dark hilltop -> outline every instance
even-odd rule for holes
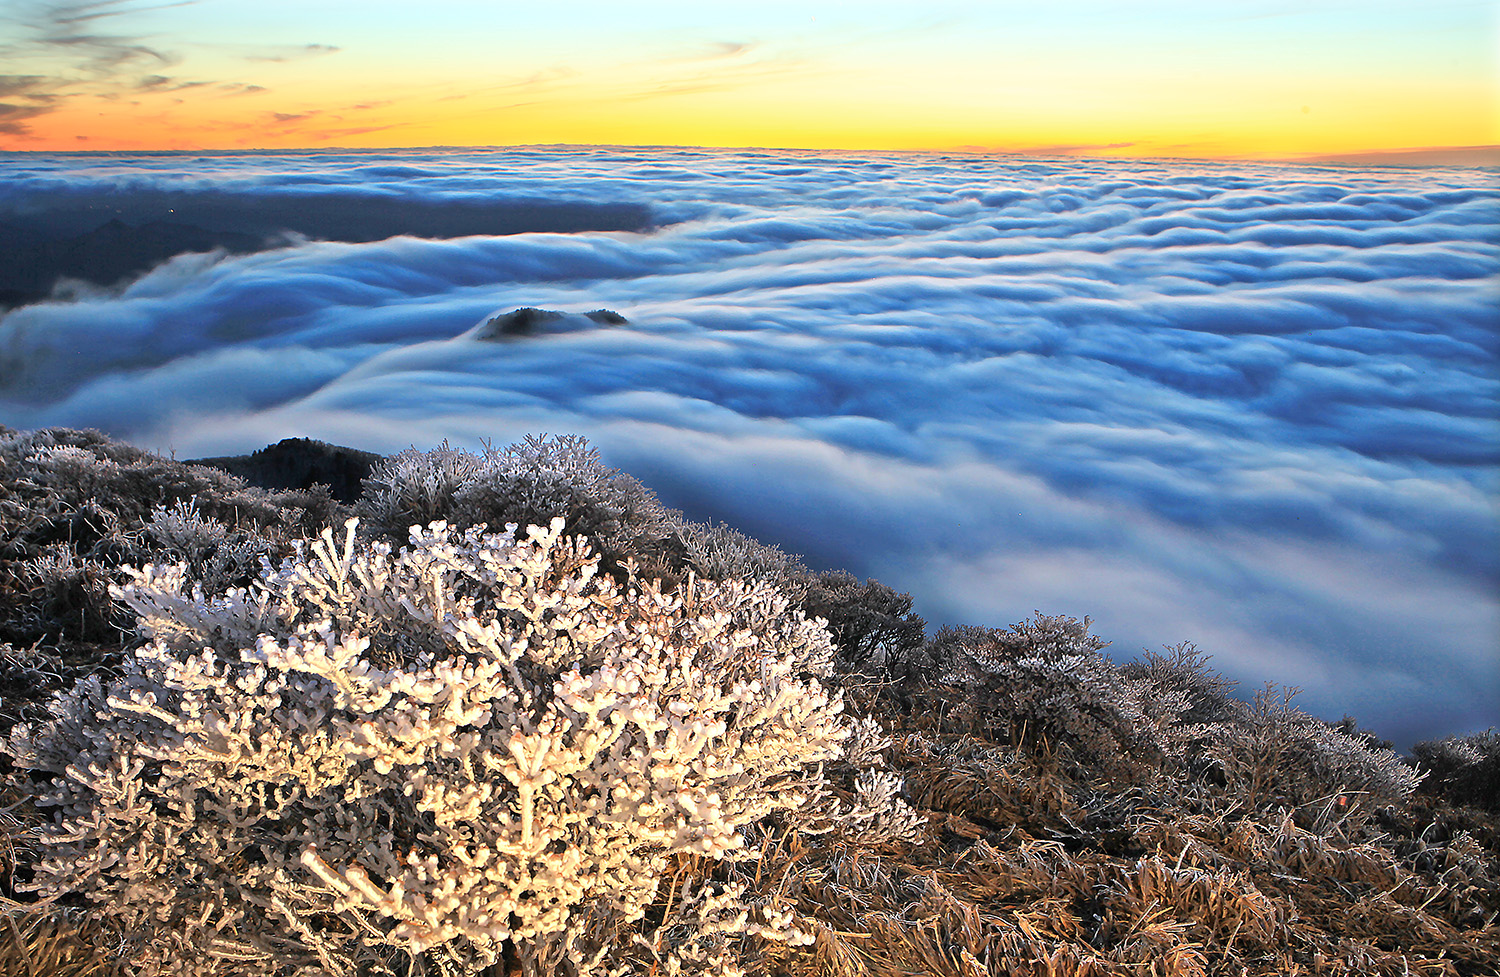
[[[252,197],[221,192],[124,189],[71,200],[65,193],[36,200],[23,195],[0,204],[0,293],[0,310],[46,299],[60,282],[71,279],[106,287],[125,282],[176,255],[217,251],[245,254],[285,245],[301,239],[361,243],[402,235],[435,239],[534,232],[641,231],[651,226],[649,209],[638,205],[518,199],[447,201],[365,194],[263,195]]]
[[[239,477],[251,485],[270,490],[310,490],[319,485],[325,486],[335,500],[348,505],[358,500],[364,479],[383,457],[377,454],[305,438],[288,438],[247,455],[194,459],[183,463],[214,468]]]

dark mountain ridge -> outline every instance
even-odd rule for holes
[[[0,267],[0,308],[20,306],[46,298],[60,279],[73,278],[99,285],[113,285],[178,254],[222,250],[232,253],[250,253],[287,244],[300,238],[356,243],[376,241],[399,235],[438,239],[477,235],[503,235],[535,232],[642,231],[652,224],[649,209],[637,204],[517,199],[431,200],[353,193],[300,196],[286,193],[252,196],[215,191],[121,191],[70,202],[64,194],[39,203],[24,196],[0,205],[0,253],[7,255]]]

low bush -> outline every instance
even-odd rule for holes
[[[91,677],[54,701],[50,722],[18,726],[5,746],[21,788],[33,795],[43,857],[27,865],[29,889],[45,899],[85,898],[102,924],[121,939],[138,974],[400,973],[447,963],[468,972],[498,962],[509,945],[527,975],[628,972],[641,946],[619,936],[643,918],[670,863],[681,854],[731,860],[746,854],[748,827],[780,811],[794,816],[824,789],[819,763],[840,758],[850,730],[838,700],[818,683],[833,654],[827,635],[766,586],[704,583],[673,597],[646,581],[616,586],[582,542],[563,538],[561,519],[523,539],[431,526],[394,555],[385,544],[357,545],[352,524],[341,546],[329,533],[260,581],[262,587],[207,596],[189,590],[185,565],[137,570],[116,595],[137,612],[150,643],[128,659],[119,678]],[[800,939],[771,905],[744,903],[733,890],[709,888],[677,906],[704,929],[686,934],[676,967],[725,965],[727,947],[750,939]],[[825,825],[878,826],[878,814],[824,805],[806,816]],[[866,777],[865,806],[890,808],[892,784]]]
[[[1492,729],[1467,736],[1420,742],[1412,748],[1418,767],[1427,773],[1424,789],[1429,793],[1443,797],[1451,803],[1475,807],[1500,814],[1500,733]]]
[[[624,579],[623,565],[628,559],[642,565],[638,576],[675,582],[678,576],[668,560],[650,560],[670,531],[666,510],[637,479],[601,464],[596,450],[580,437],[567,435],[554,438],[532,437],[503,448],[486,447],[479,455],[444,445],[428,452],[409,449],[376,466],[367,480],[357,510],[371,531],[395,541],[403,540],[409,527],[440,520],[462,530],[477,525],[547,525],[554,519],[563,518],[566,535],[587,537],[619,581]]]
[[[925,621],[911,611],[912,598],[870,578],[864,582],[844,571],[830,571],[812,575],[807,583],[802,606],[807,615],[825,620],[838,652],[837,664],[839,672],[855,672],[883,676],[889,664],[907,659],[925,641]]]
[[[658,581],[669,592],[689,578],[762,583],[775,588],[810,616],[828,620],[842,666],[865,668],[872,662],[898,657],[923,641],[923,620],[910,613],[910,598],[872,580],[862,584],[843,571],[814,574],[798,557],[722,524],[695,521],[665,506],[635,478],[604,465],[585,439],[576,436],[531,437],[501,449],[486,445],[478,454],[444,445],[429,451],[407,449],[373,468],[357,508],[368,530],[395,543],[404,538],[409,527],[440,519],[461,530],[478,525],[544,525],[556,518],[564,519],[565,534],[587,537],[601,557],[601,567],[623,582],[628,564],[637,578]]]
[[[131,625],[131,617],[109,601],[108,588],[119,565],[165,559],[190,540],[195,554],[175,557],[199,560],[200,580],[212,588],[246,583],[256,573],[259,556],[284,553],[292,538],[311,535],[335,518],[339,510],[324,488],[273,492],[246,486],[242,480],[209,468],[174,462],[107,438],[98,432],[54,428],[31,432],[0,431],[0,640],[23,646],[41,641],[76,652],[87,647],[122,643]]]
[[[948,718],[950,725],[1036,752],[1052,753],[1100,768],[1114,775],[1133,776],[1153,767],[1159,747],[1153,732],[1157,724],[1142,706],[1144,683],[1127,679],[1100,652],[1108,643],[1089,632],[1089,620],[1038,614],[1005,630],[970,627],[946,627],[894,666],[905,684]]]
[[[1235,702],[1231,717],[1189,727],[1181,754],[1191,761],[1207,761],[1218,770],[1229,793],[1251,810],[1292,812],[1300,825],[1321,833],[1346,832],[1368,820],[1379,808],[1406,800],[1423,776],[1390,749],[1371,745],[1299,710],[1291,703],[1300,690],[1267,684],[1249,704]]]

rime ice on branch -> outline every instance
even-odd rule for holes
[[[113,594],[134,609],[149,641],[113,680],[94,676],[54,703],[52,722],[17,729],[6,748],[54,819],[42,829],[48,852],[31,887],[45,898],[80,892],[127,942],[138,973],[402,972],[403,962],[441,959],[471,972],[496,962],[511,943],[527,973],[630,973],[642,946],[615,937],[641,921],[671,860],[683,854],[733,860],[757,857],[755,824],[777,813],[793,827],[911,835],[917,822],[896,795],[898,779],[869,771],[851,810],[823,792],[822,763],[869,750],[873,732],[846,720],[839,697],[820,684],[833,656],[828,634],[768,585],[692,580],[672,594],[633,578],[619,585],[559,519],[524,536],[412,526],[408,547],[357,543],[353,519],[341,541],[328,530],[250,588],[205,596],[181,566],[137,569]],[[784,907],[701,886],[683,894],[669,920],[681,937],[675,971],[736,971],[734,948],[747,939],[806,940]]]

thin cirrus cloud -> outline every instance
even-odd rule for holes
[[[133,3],[128,0],[105,0],[101,2],[26,2],[13,5],[6,18],[14,32],[0,48],[16,64],[37,58],[57,70],[56,74],[30,76],[35,86],[69,89],[84,83],[128,77],[132,71],[173,65],[181,59],[175,52],[135,33],[107,30],[110,23],[145,13],[190,5],[186,3]]]
[[[26,73],[0,75],[0,97],[18,100],[0,105],[0,134],[11,137],[13,148],[30,148],[56,138],[37,131],[39,124],[66,133],[65,141],[118,140],[123,132],[192,128],[210,137],[214,132],[240,131],[252,123],[243,120],[227,127],[213,117],[212,100],[229,96],[257,95],[270,90],[264,85],[237,79],[206,78],[202,75],[236,70],[224,58],[204,55],[221,45],[161,29],[180,8],[197,7],[196,0],[163,3],[111,0],[100,2],[44,2],[15,3],[4,15],[6,39],[0,42],[0,55],[8,63],[32,69]],[[280,44],[239,45],[241,61],[270,65],[288,63],[339,52],[339,46],[324,43]],[[173,106],[188,106],[188,115],[165,115]],[[187,64],[194,65],[192,77],[175,72]],[[111,107],[108,113],[95,111],[99,102]],[[172,95],[170,102],[155,99],[163,95]]]
[[[321,56],[338,52],[340,48],[335,45],[316,43],[310,43],[299,45],[279,45],[259,49],[243,55],[244,59],[251,62],[274,63],[285,63],[304,58]]]
[[[1234,679],[1302,685],[1304,706],[1333,719],[1347,712],[1401,742],[1495,724],[1500,640],[1496,293],[1500,199],[1487,172],[744,151],[499,150],[486,152],[242,156],[38,161],[0,185],[0,209],[82,208],[123,186],[188,207],[199,190],[266,208],[391,197],[433,208],[541,200],[642,209],[651,216],[643,232],[480,234],[441,240],[399,236],[358,244],[296,240],[252,255],[183,255],[116,289],[78,289],[0,319],[0,423],[97,427],[182,458],[240,452],[295,434],[382,451],[577,431],[673,504],[912,592],[928,621],[1008,625],[1033,611],[1090,615],[1117,655],[1193,639]],[[576,314],[536,336],[483,343],[472,332],[489,315],[527,305]],[[628,325],[604,329],[577,314],[604,306],[625,314]]]
[[[46,80],[44,76],[38,75],[0,75],[0,98],[37,92],[40,84]]]
[[[93,23],[125,11],[119,3],[30,3],[17,5],[4,17],[12,31],[0,45],[0,57],[12,65],[26,67],[45,65],[47,72],[0,75],[0,96],[20,100],[0,105],[0,135],[25,138],[32,134],[33,121],[58,111],[65,106],[67,98],[103,79],[113,80],[140,69],[158,70],[174,63],[174,55],[146,45],[140,38],[102,32]]]

